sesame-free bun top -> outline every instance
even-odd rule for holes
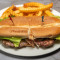
[[[44,22],[42,22],[42,17],[41,16],[24,17],[24,16],[20,16],[20,17],[14,17],[12,18],[12,21],[10,19],[6,19],[0,22],[0,36],[19,36],[19,37],[22,36],[22,37],[27,37],[31,39],[33,39],[33,38],[49,38],[49,37],[55,37],[55,36],[60,34],[60,20],[56,18],[53,17],[48,17],[48,16],[46,16],[44,17]],[[14,25],[13,25],[14,22]],[[13,21],[13,22],[12,22]]]

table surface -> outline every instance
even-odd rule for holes
[[[38,2],[46,4],[53,2],[53,6],[54,4],[53,8],[58,11],[60,12],[60,0],[0,0],[0,10],[4,8],[12,5],[13,4],[22,4],[28,2]],[[36,59],[37,60],[60,60],[60,51],[50,56],[42,58]],[[6,55],[1,52],[0,53],[0,60],[22,60],[24,59],[16,58],[9,56]],[[26,60],[28,60],[27,58]],[[34,58],[34,60],[35,60],[35,59]]]

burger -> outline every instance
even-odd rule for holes
[[[40,16],[36,16],[28,17],[20,16],[18,17],[11,17],[0,21],[0,40],[1,40],[3,45],[8,47],[17,48],[27,47],[31,47],[35,48],[33,47],[41,48],[39,47],[46,48],[47,48],[52,46],[56,43],[54,42],[60,40],[60,19],[58,19],[54,17],[45,16],[42,22],[42,17]]]

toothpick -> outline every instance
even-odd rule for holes
[[[42,16],[42,22],[44,22],[44,16]]]
[[[14,23],[10,15],[9,17],[13,24],[14,26]]]

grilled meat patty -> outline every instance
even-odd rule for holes
[[[46,48],[46,47],[50,47],[50,46],[54,45],[54,40],[52,39],[45,39],[43,40],[35,40],[35,43],[41,47]]]
[[[20,43],[18,48],[27,47],[35,47],[37,45],[40,47],[47,48],[45,47],[49,47],[53,45],[54,45],[54,40],[52,39],[38,40],[37,39],[33,41],[28,39],[29,40],[25,39],[27,40],[22,40]],[[13,43],[7,40],[3,40],[3,45],[11,47],[15,47]]]
[[[15,47],[13,43],[7,40],[3,40],[3,45],[10,47]],[[20,48],[30,46],[32,45],[30,45],[24,40],[22,40],[19,45]]]

